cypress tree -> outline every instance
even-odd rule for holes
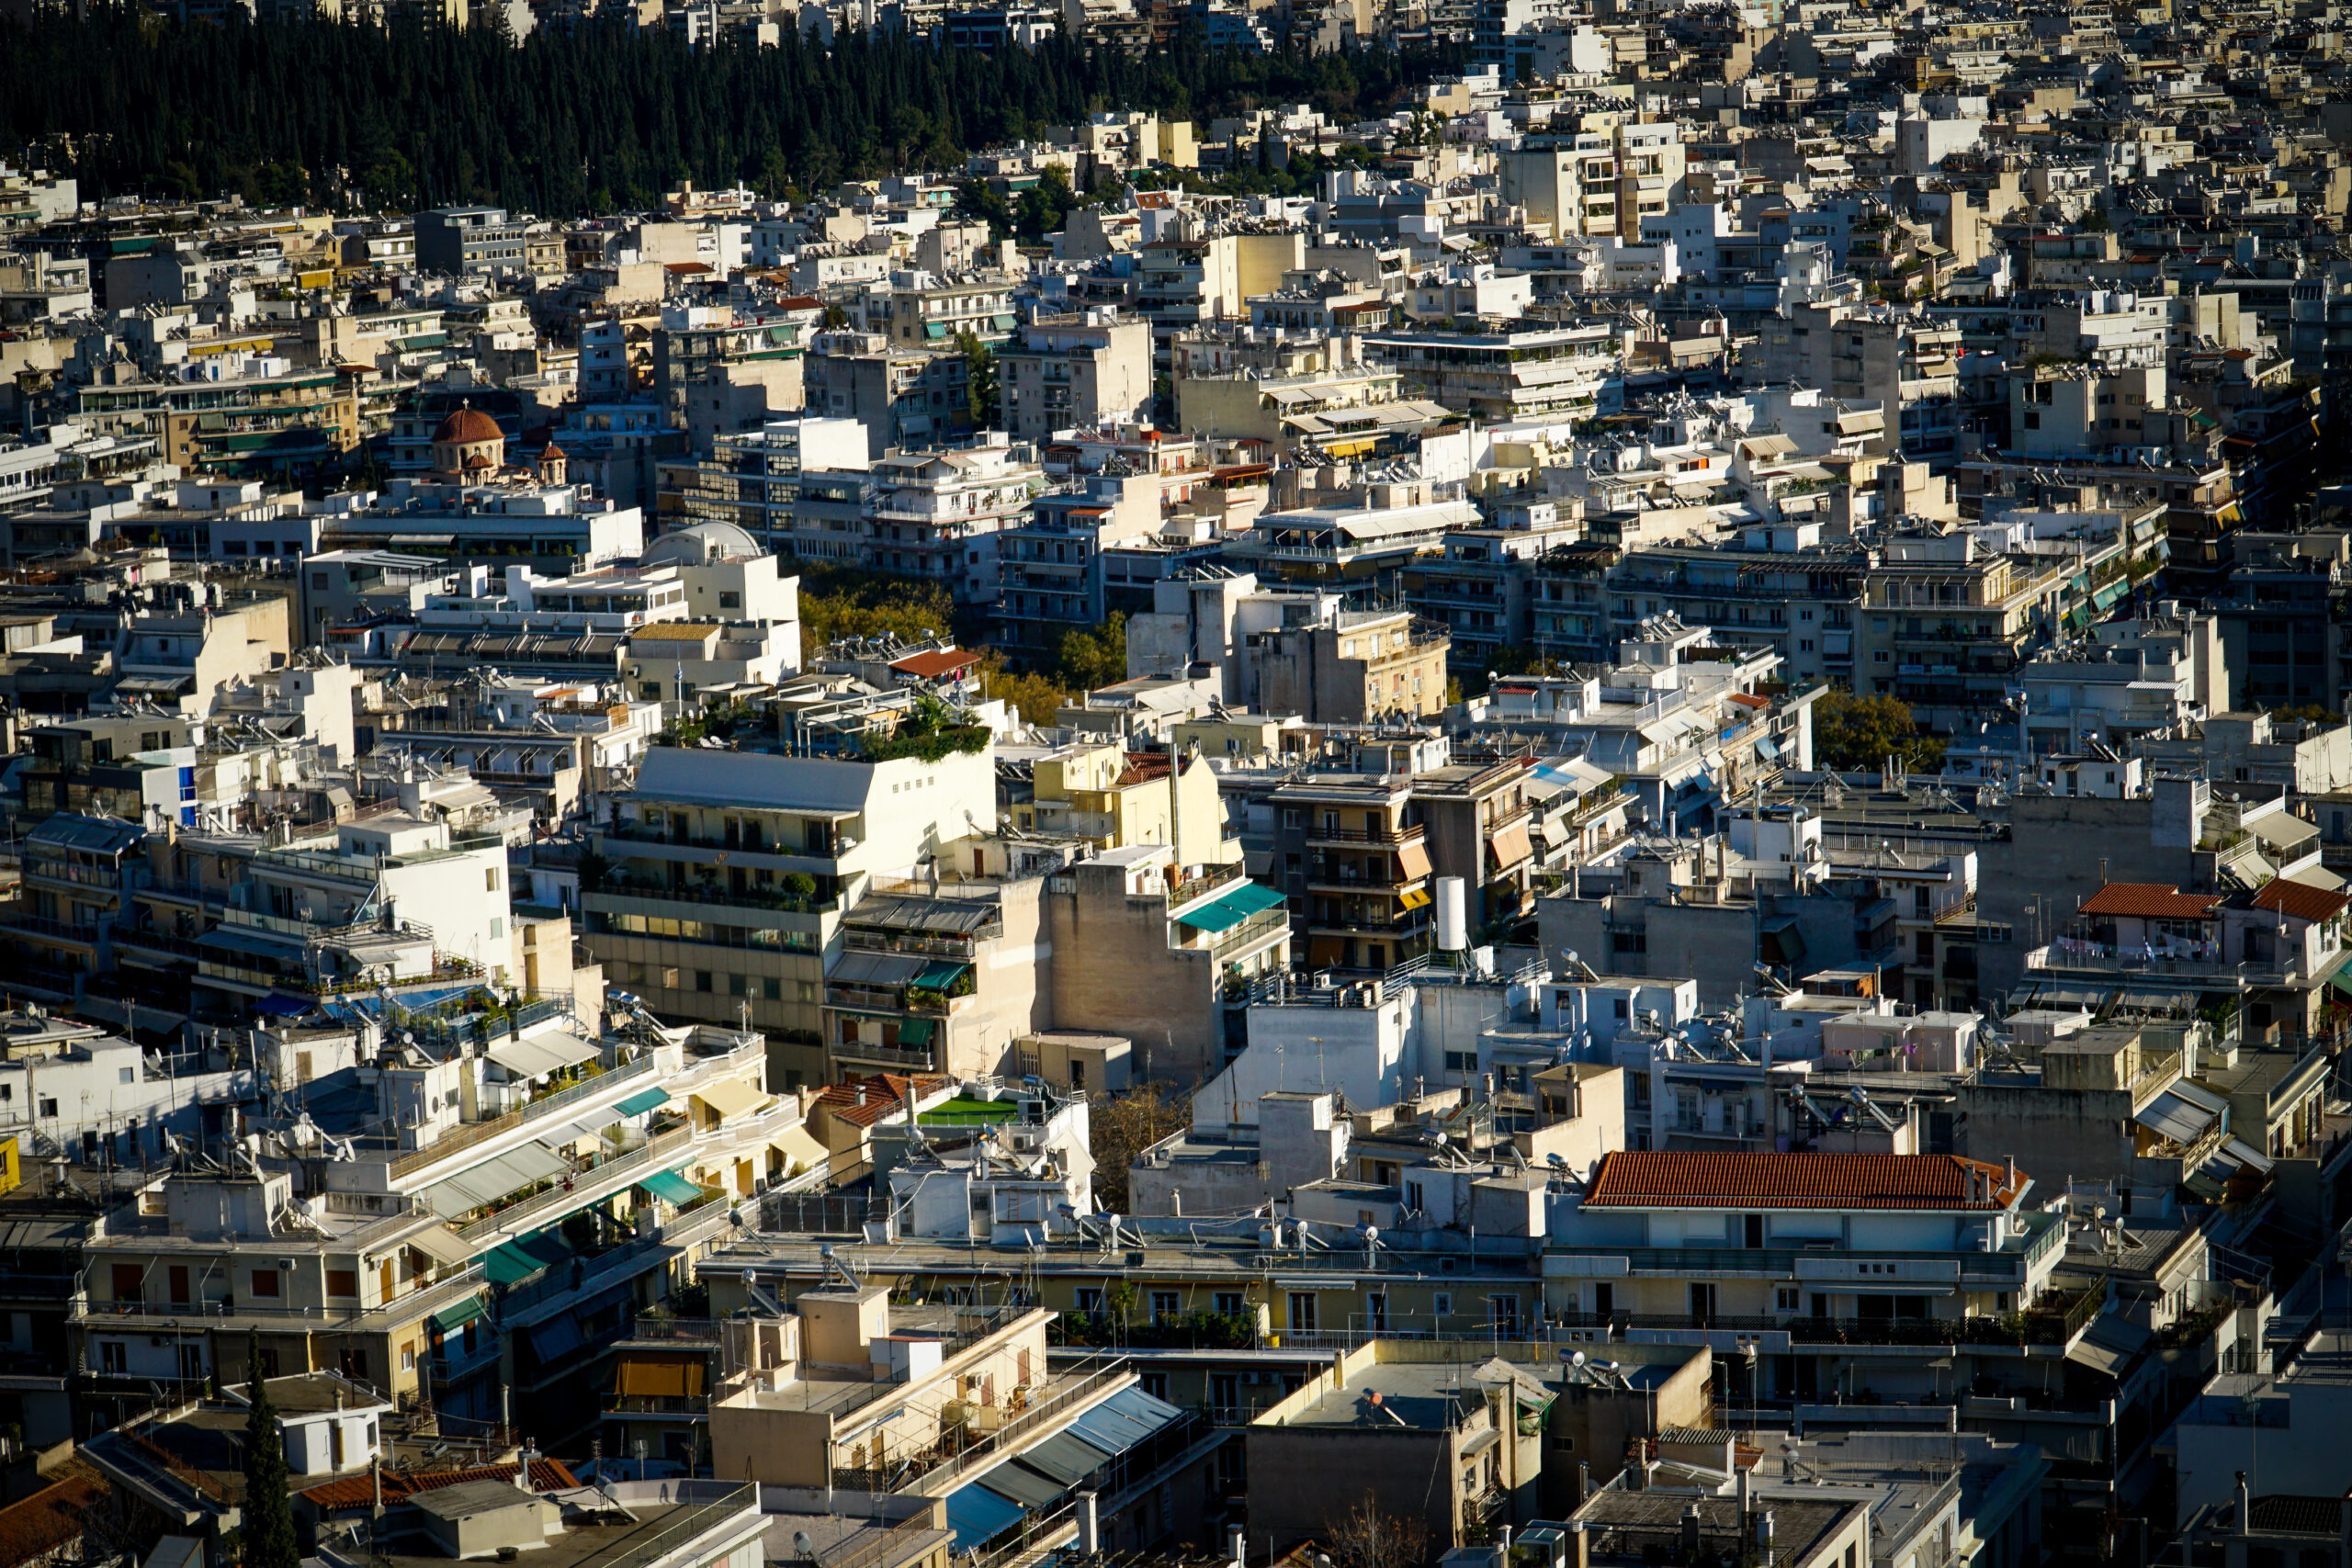
[[[244,1568],[300,1568],[301,1557],[291,1516],[288,1470],[282,1433],[263,1375],[257,1330],[249,1330],[248,1359],[250,1404],[243,1464],[246,1485],[243,1528]]]

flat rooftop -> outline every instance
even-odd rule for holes
[[[1461,1362],[1398,1362],[1375,1365],[1351,1373],[1345,1388],[1326,1387],[1318,1399],[1280,1424],[1292,1427],[1397,1427],[1427,1432],[1442,1431],[1458,1424],[1466,1413],[1485,1404],[1487,1388],[1473,1379],[1474,1365]]]

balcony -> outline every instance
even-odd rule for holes
[[[1402,828],[1352,829],[1335,826],[1312,826],[1306,829],[1306,841],[1308,845],[1329,844],[1353,845],[1376,844],[1394,846],[1423,843],[1426,830],[1421,825],[1415,824]]]
[[[843,1042],[831,1044],[829,1048],[831,1057],[838,1063],[852,1063],[911,1073],[930,1073],[937,1070],[934,1052],[929,1048]]]
[[[2293,961],[2224,963],[2218,955],[2218,944],[2202,944],[2188,949],[2132,948],[2079,939],[2063,938],[2026,953],[2028,972],[2129,976],[2177,980],[2193,985],[2236,990],[2251,986],[2286,986],[2303,978]]]

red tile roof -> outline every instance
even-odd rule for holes
[[[1735,693],[1729,694],[1727,701],[1746,706],[1757,708],[1767,708],[1771,705],[1770,698],[1759,694]]]
[[[74,1473],[0,1510],[0,1568],[30,1561],[54,1551],[83,1536],[85,1518],[92,1509],[101,1506],[109,1494],[107,1484],[94,1473]]]
[[[2342,912],[2352,901],[2346,894],[2278,877],[2255,895],[2254,903],[2257,908],[2278,911],[2305,922],[2320,923]]]
[[[2125,883],[2107,885],[2080,907],[2079,912],[2086,915],[2131,918],[2190,919],[2210,919],[2222,900],[2217,894],[2183,894],[2169,885]]]
[[[902,1112],[910,1090],[917,1100],[948,1086],[951,1080],[941,1075],[909,1076],[885,1073],[863,1077],[853,1077],[824,1089],[817,1100],[837,1118],[856,1126],[871,1127],[887,1116]],[[859,1094],[864,1093],[865,1103],[859,1103]]]
[[[1846,1153],[1619,1152],[1605,1155],[1584,1201],[1586,1207],[1684,1207],[1844,1209],[1994,1209],[2007,1206],[2015,1194],[2007,1190],[2005,1167],[1951,1156]],[[1994,1195],[1989,1199],[1971,1196],[1972,1178],[1989,1174]]]
[[[979,662],[979,655],[957,649],[930,651],[908,656],[891,662],[889,669],[923,679],[934,679],[959,671]]]
[[[515,1462],[493,1465],[418,1472],[388,1471],[382,1474],[383,1497],[387,1505],[423,1493],[470,1481],[488,1480],[514,1481],[520,1468]],[[303,1490],[300,1495],[322,1512],[373,1506],[373,1482],[367,1473],[342,1478]],[[581,1483],[561,1461],[543,1458],[533,1461],[532,1473],[535,1488],[541,1491],[571,1490]]]

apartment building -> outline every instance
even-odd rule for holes
[[[592,836],[600,874],[582,888],[583,940],[615,983],[639,993],[660,1012],[720,1022],[744,1017],[775,1039],[778,1083],[787,1089],[825,1079],[823,996],[827,957],[839,947],[842,918],[881,875],[905,876],[995,814],[994,771],[988,752],[949,752],[935,762],[912,755],[877,761],[656,748],[647,753],[616,824]]]
[[[1407,387],[1453,411],[1495,423],[1588,419],[1600,412],[1603,389],[1617,362],[1615,328],[1600,323],[1499,333],[1419,332],[1408,334],[1373,333],[1365,338],[1365,352],[1374,359],[1396,368]]]
[[[1301,777],[1277,786],[1268,798],[1275,821],[1272,873],[1291,900],[1295,927],[1306,935],[1306,962],[1314,968],[1386,970],[1430,950],[1433,937],[1432,865],[1425,827],[1410,818],[1413,782],[1405,776],[1323,774]]]
[[[1447,637],[1421,623],[1408,610],[1338,611],[1328,624],[1281,627],[1266,633],[1256,651],[1260,705],[1269,712],[1299,714],[1312,724],[1363,724],[1398,715],[1417,716],[1442,712],[1447,703]]]
[[[890,454],[871,464],[872,494],[866,507],[869,562],[873,570],[938,584],[958,603],[989,603],[997,592],[1000,534],[1027,519],[1033,497],[1045,484],[1032,448],[992,440],[958,449]]]
[[[497,207],[462,207],[433,209],[415,215],[415,261],[423,270],[446,276],[520,271],[524,265],[526,223]]]
[[[997,351],[1002,427],[1014,441],[1041,443],[1069,428],[1149,422],[1154,396],[1150,324],[1092,311],[1035,317]]]

